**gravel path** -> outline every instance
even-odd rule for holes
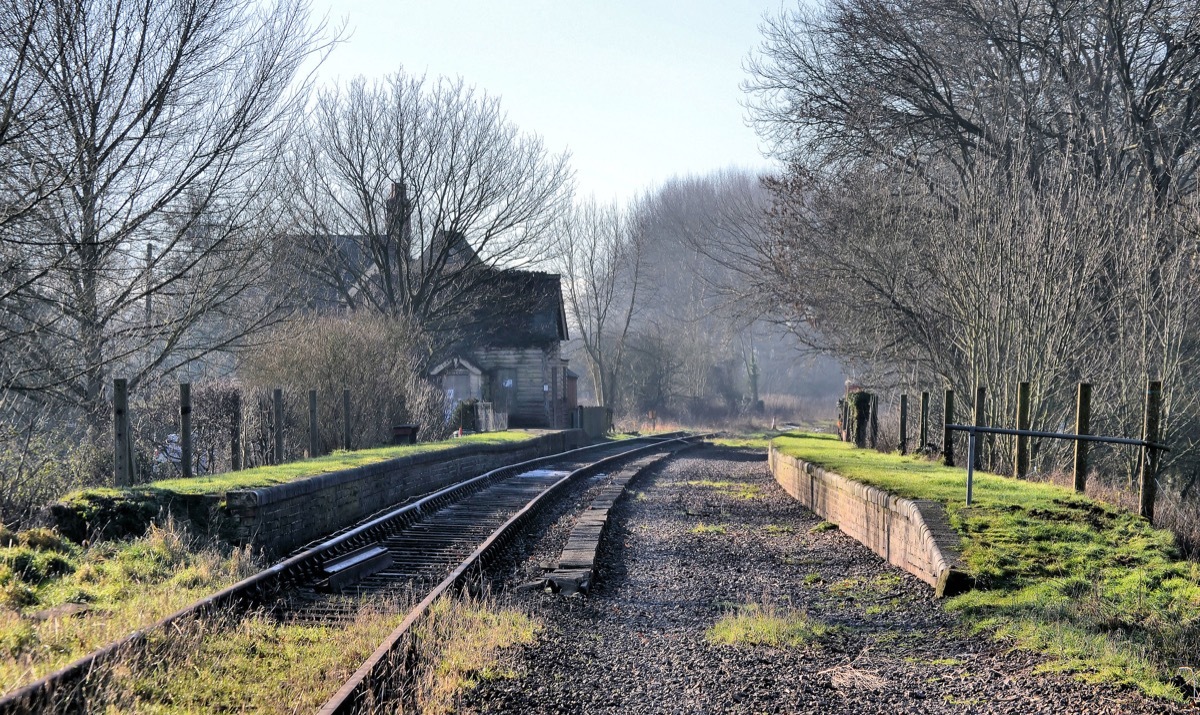
[[[598,583],[588,598],[565,598],[511,588],[539,573],[539,563],[556,556],[574,519],[566,509],[557,521],[540,524],[515,551],[526,558],[498,563],[497,597],[535,614],[547,625],[535,644],[513,649],[504,656],[518,677],[485,681],[460,703],[460,712],[697,713],[967,713],[1150,713],[1183,712],[1125,689],[1088,685],[1063,676],[1035,674],[1037,656],[1009,652],[985,637],[972,637],[934,601],[929,586],[888,565],[840,531],[812,530],[821,521],[788,497],[772,480],[761,452],[706,447],[684,453],[639,478],[615,511],[602,548]],[[705,638],[706,631],[727,612],[748,605],[800,609],[813,619],[837,628],[817,643],[795,648],[714,645]]]

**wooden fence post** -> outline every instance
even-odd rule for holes
[[[901,394],[900,399],[899,447],[900,455],[905,455],[907,452],[907,423],[908,399],[906,394]]]
[[[1030,430],[1030,382],[1021,382],[1018,386],[1016,425],[1017,430]],[[1029,436],[1017,435],[1016,440],[1014,459],[1014,476],[1018,479],[1027,479],[1029,466]]]
[[[1077,410],[1075,431],[1076,435],[1090,435],[1090,406],[1091,384],[1080,382],[1077,387]],[[1074,448],[1073,479],[1074,490],[1078,493],[1085,493],[1088,465],[1088,442],[1081,440],[1075,440]]]
[[[929,405],[930,398],[928,390],[921,393],[919,434],[920,440],[919,450],[923,452],[928,447]]]
[[[1143,446],[1142,465],[1140,476],[1140,503],[1139,514],[1153,523],[1155,501],[1157,485],[1156,478],[1159,457],[1158,450],[1152,447]],[[1143,440],[1153,445],[1159,441],[1159,421],[1161,397],[1161,381],[1150,381],[1147,387],[1145,404]]]
[[[345,450],[350,451],[351,447],[351,391],[347,388],[343,390],[342,402],[343,420],[343,444]]]
[[[878,396],[871,393],[870,404],[869,439],[870,447],[874,449],[878,447]]]
[[[181,454],[180,464],[182,476],[187,479],[193,476],[193,452],[191,419],[192,405],[190,393],[190,383],[183,382],[179,384],[180,398],[180,420],[181,432],[180,436]]]
[[[943,462],[945,466],[954,467],[954,454],[953,433],[948,427],[944,427],[943,443]],[[944,402],[944,426],[947,426],[954,423],[954,391],[946,388]]]
[[[977,386],[974,409],[974,423],[976,427],[985,426],[985,405],[986,389],[981,386]],[[974,458],[974,469],[979,470],[983,469],[982,448],[983,442],[982,438],[977,437]]]
[[[129,432],[130,422],[128,410],[128,384],[127,379],[118,378],[114,380],[114,479],[116,487],[126,487],[132,485],[132,458],[131,441]]]
[[[309,395],[309,457],[312,458],[318,456],[319,450],[319,436],[317,410],[317,390],[310,388]]]
[[[242,469],[242,454],[241,437],[242,415],[242,398],[240,392],[236,392],[234,396],[231,418],[231,437],[230,441],[231,453],[231,471],[238,471]]]
[[[283,464],[284,443],[283,422],[283,392],[281,388],[275,388],[273,394],[274,432],[274,464]]]

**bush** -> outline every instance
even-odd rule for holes
[[[68,548],[60,535],[50,528],[39,527],[20,532],[18,539],[21,544],[38,550],[66,551]]]
[[[393,424],[421,423],[420,438],[424,441],[442,439],[448,434],[442,393],[425,377],[429,339],[417,328],[399,318],[367,314],[352,315],[311,317],[279,328],[259,349],[247,355],[242,371],[247,388],[262,396],[260,412],[270,417],[270,390],[282,386],[287,406],[285,444],[288,459],[301,455],[308,448],[307,409],[309,389],[317,389],[321,448],[325,452],[342,447],[342,390],[350,388],[352,416],[351,447],[356,449],[390,443]],[[255,437],[268,453],[272,436],[269,431]]]
[[[106,448],[99,444],[103,441],[94,432],[80,435],[49,424],[48,420],[33,419],[25,429],[17,429],[10,424],[0,426],[0,522],[19,525],[29,520],[45,504],[73,490],[103,483],[111,478],[111,447]],[[11,532],[0,526],[0,547],[11,538]]]
[[[48,507],[47,514],[59,533],[78,544],[90,538],[111,539],[142,536],[153,521],[169,508],[166,498],[161,493],[146,489],[123,490],[107,488],[97,488],[74,493]]]

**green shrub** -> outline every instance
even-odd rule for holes
[[[50,505],[49,515],[61,535],[77,543],[90,539],[109,540],[143,536],[153,521],[167,508],[167,500],[164,494],[153,490],[141,489],[124,490],[107,488],[95,488],[70,494],[61,501]]]
[[[23,531],[18,536],[20,543],[31,548],[39,550],[68,551],[68,547],[61,536],[52,529],[40,527]]]
[[[0,547],[9,547],[17,544],[18,538],[14,532],[10,530],[2,523],[0,523]]]
[[[38,553],[26,547],[8,548],[0,556],[0,564],[8,567],[16,578],[22,581],[36,583],[42,581],[42,575],[39,569],[38,558]]]
[[[32,588],[20,581],[14,580],[5,585],[0,588],[0,604],[7,606],[15,610],[27,607],[36,604],[38,600],[36,595]]]

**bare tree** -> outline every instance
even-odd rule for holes
[[[618,403],[619,378],[625,361],[630,328],[634,315],[646,298],[641,294],[644,238],[634,232],[628,214],[616,205],[600,205],[594,199],[577,205],[559,224],[556,258],[560,271],[566,276],[565,298],[586,356],[589,373],[599,404],[612,407]]]
[[[166,3],[149,0],[46,0],[29,27],[25,59],[36,80],[36,102],[50,119],[42,130],[19,137],[19,152],[29,159],[11,180],[34,188],[57,178],[66,183],[10,225],[5,239],[19,245],[25,273],[37,277],[16,291],[1,325],[7,336],[2,386],[8,391],[82,406],[93,421],[103,418],[105,385],[118,364],[135,386],[148,375],[170,371],[220,351],[236,348],[251,332],[274,319],[273,303],[257,289],[268,267],[263,259],[274,218],[269,189],[281,161],[280,141],[305,94],[299,71],[329,45],[323,24],[311,25],[305,0],[280,0],[266,4],[243,0],[188,0]]]
[[[1016,381],[1033,381],[1035,422],[1056,428],[1070,417],[1072,383],[1083,379],[1107,386],[1093,403],[1109,431],[1136,435],[1141,388],[1150,377],[1167,383],[1174,468],[1183,470],[1194,457],[1196,333],[1186,318],[1199,299],[1194,260],[1197,171],[1200,166],[1200,9],[1187,2],[973,3],[860,0],[828,0],[812,7],[784,13],[764,23],[764,46],[749,62],[750,113],[776,155],[789,161],[787,174],[769,182],[776,199],[765,241],[745,243],[743,276],[761,276],[757,287],[780,318],[806,327],[812,347],[834,353],[881,387],[987,386],[992,420],[1011,416]]]
[[[1081,158],[1077,169],[1097,176],[1136,176],[1149,183],[1159,204],[1195,192],[1200,161],[1200,114],[1194,111],[1200,92],[1200,7],[1186,0],[1157,0],[1135,3],[1098,0],[1070,3],[964,3],[951,0],[829,0],[766,19],[762,49],[749,61],[752,116],[779,156],[811,165],[829,166],[873,160],[922,174],[930,165],[952,165],[960,171],[981,156],[1036,177],[1044,163],[1065,152]],[[1007,165],[1018,153],[1027,161],[1022,165]]]
[[[310,119],[294,149],[290,186],[292,245],[306,283],[320,286],[319,292],[308,288],[306,297],[319,303],[404,316],[422,326],[446,328],[467,319],[491,286],[496,271],[529,265],[540,259],[550,227],[568,205],[571,176],[566,155],[552,155],[538,136],[523,133],[504,115],[498,99],[455,80],[441,78],[431,81],[400,71],[374,85],[361,78],[320,94],[310,113]]]

